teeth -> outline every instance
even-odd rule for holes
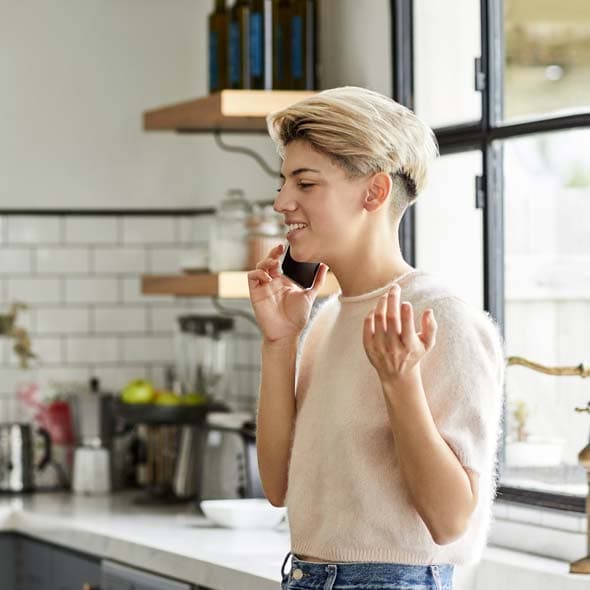
[[[293,231],[292,230],[301,228],[306,227],[306,224],[288,224],[287,226],[289,231]]]

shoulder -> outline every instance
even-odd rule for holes
[[[301,352],[307,340],[316,340],[318,336],[325,330],[330,318],[336,314],[338,305],[338,298],[336,293],[328,297],[320,299],[316,299],[313,306],[307,323],[301,335],[299,342],[299,352]]]
[[[421,315],[426,309],[432,309],[437,326],[436,340],[451,345],[455,351],[472,348],[476,344],[484,349],[500,363],[506,357],[506,348],[501,328],[491,313],[476,306],[459,295],[453,288],[436,276],[429,273],[421,273],[412,286],[412,291],[408,293],[408,299],[412,302],[415,312],[416,322],[419,323]]]

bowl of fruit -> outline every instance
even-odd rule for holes
[[[116,411],[119,417],[129,423],[136,424],[188,424],[203,421],[209,411],[225,411],[226,407],[222,404],[211,401],[206,395],[196,392],[181,394],[168,390],[158,389],[148,380],[142,379],[137,379],[128,383],[123,389],[116,405]]]

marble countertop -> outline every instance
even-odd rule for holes
[[[18,496],[0,496],[0,531],[22,533],[37,539],[181,580],[220,590],[276,590],[280,587],[281,567],[284,557],[290,549],[289,525],[283,524],[275,529],[229,529],[216,526],[198,512],[194,504],[171,506],[150,506],[134,504],[133,499],[138,492],[123,492],[110,495],[89,497],[62,493],[40,493]]]

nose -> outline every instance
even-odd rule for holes
[[[284,185],[278,192],[273,204],[273,208],[276,212],[281,213],[285,211],[293,211],[297,209],[297,204],[295,200],[289,197],[289,191]]]

